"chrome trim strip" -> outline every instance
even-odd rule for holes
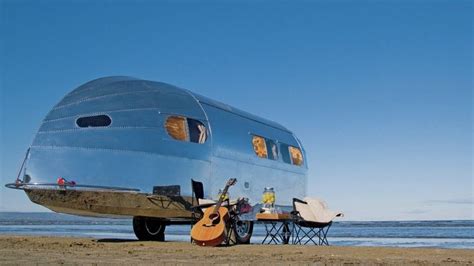
[[[107,186],[85,185],[72,185],[70,184],[60,185],[53,183],[24,183],[21,182],[17,183],[9,183],[4,186],[11,189],[17,189],[21,190],[30,189],[38,189],[46,187],[51,187],[51,189],[84,188],[86,188],[90,190],[99,190],[97,191],[103,190],[118,191],[139,192],[140,190],[141,189],[129,188],[119,187]]]

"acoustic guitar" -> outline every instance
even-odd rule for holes
[[[191,236],[194,241],[197,245],[204,246],[216,246],[220,244],[224,241],[225,237],[225,233],[226,223],[229,218],[228,209],[221,206],[224,200],[228,190],[230,186],[234,185],[236,181],[235,177],[228,180],[226,185],[219,199],[214,207],[210,207],[206,209],[201,220],[196,223],[193,227],[191,231]]]

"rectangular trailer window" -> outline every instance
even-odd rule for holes
[[[172,138],[177,140],[184,141],[189,141],[188,131],[187,127],[186,118],[178,116],[171,116],[167,118],[165,126],[168,133]]]
[[[207,130],[203,123],[197,120],[180,116],[171,116],[166,119],[165,127],[168,133],[172,138],[177,140],[184,141],[192,142],[202,144],[207,140]]]
[[[187,121],[188,121],[188,125],[190,140],[191,142],[203,144],[206,141],[207,137],[207,131],[205,126],[199,121],[192,119],[188,118]]]
[[[292,162],[294,165],[298,165],[299,166],[303,164],[303,156],[301,151],[299,148],[291,146],[289,146],[289,151],[291,156]]]
[[[253,136],[252,141],[253,147],[256,155],[261,158],[268,158],[266,143],[264,138],[259,136]]]
[[[285,163],[291,164],[299,166],[303,165],[303,161],[304,162],[302,153],[300,149],[296,147],[288,145],[284,143],[281,143],[280,146],[281,154],[282,158]]]
[[[266,143],[268,158],[274,160],[278,160],[278,148],[274,140],[266,139]]]
[[[285,144],[286,143],[281,143],[280,146],[281,155],[284,162],[289,164],[293,163],[291,161],[289,150],[289,145]]]

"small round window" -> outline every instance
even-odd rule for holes
[[[167,118],[165,125],[167,132],[172,138],[177,140],[184,141],[192,142],[202,144],[207,140],[207,130],[203,123],[197,120],[180,116],[171,116]]]
[[[91,116],[81,117],[76,120],[77,127],[78,126],[82,128],[93,127],[106,127],[110,125],[111,123],[111,118],[107,115],[98,115],[94,116]]]

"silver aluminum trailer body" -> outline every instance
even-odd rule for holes
[[[203,182],[206,198],[215,198],[229,177],[236,177],[238,182],[230,191],[231,197],[248,197],[251,204],[259,204],[264,187],[273,186],[277,194],[277,205],[290,206],[292,197],[305,197],[307,184],[307,163],[302,144],[291,131],[281,125],[189,91],[165,83],[118,76],[97,79],[82,85],[65,96],[47,115],[40,127],[28,152],[20,177],[24,189],[33,201],[59,212],[82,215],[117,216],[146,216],[171,219],[188,217],[191,195],[191,178]],[[166,210],[166,204],[159,205],[155,202],[180,202],[153,190],[163,186],[178,186],[179,194],[184,200],[173,208],[177,212]],[[67,189],[33,184],[55,184],[59,176],[78,184]],[[255,142],[260,139],[265,141],[268,149],[266,156],[257,156]],[[80,185],[91,186],[133,188],[140,191],[124,190],[81,189]],[[296,165],[288,149],[296,149],[300,151],[303,160]],[[179,130],[182,124],[186,128],[187,136],[181,136],[172,130]]]

